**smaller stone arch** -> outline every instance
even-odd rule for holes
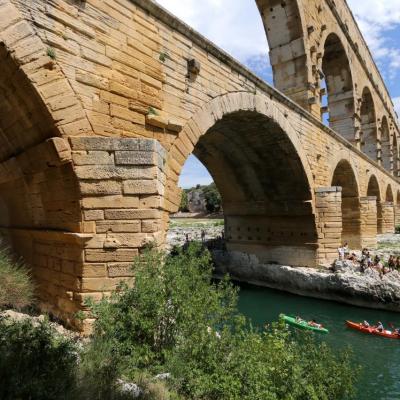
[[[367,86],[363,91],[362,97],[362,101],[360,111],[360,150],[374,160],[377,160],[377,153],[378,131],[376,117],[375,107],[371,92]]]
[[[332,186],[338,186],[342,188],[342,201],[341,205],[342,215],[342,242],[348,242],[350,247],[355,248],[361,248],[361,223],[360,208],[359,191],[355,173],[349,161],[345,160],[341,160],[337,165],[334,171],[332,179]]]
[[[367,191],[367,196],[376,198],[376,212],[377,230],[377,234],[381,234],[383,230],[382,227],[382,209],[381,194],[380,190],[379,183],[375,175],[372,175],[369,180]]]
[[[355,144],[355,131],[354,120],[355,98],[352,75],[350,65],[346,51],[339,37],[336,34],[332,33],[327,36],[324,46],[324,54],[322,60],[322,81],[325,80],[326,87],[329,118],[329,126],[340,134],[352,143]],[[321,83],[320,88],[324,85]]]
[[[396,132],[394,132],[393,137],[393,144],[392,148],[393,158],[393,173],[395,177],[399,177],[399,153],[398,140],[396,134]]]
[[[397,192],[396,200],[395,213],[395,227],[400,226],[400,190],[398,191]]]
[[[394,233],[395,227],[395,218],[394,197],[392,187],[390,184],[387,185],[385,196],[385,201],[382,205],[382,233]]]
[[[391,186],[390,183],[387,187],[385,198],[386,203],[387,202],[389,202],[393,203],[394,201],[393,191]]]
[[[388,121],[385,115],[382,119],[380,130],[380,138],[379,140],[380,144],[379,155],[379,159],[380,165],[384,168],[389,171],[391,170],[391,146],[390,133]]]

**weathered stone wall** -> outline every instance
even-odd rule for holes
[[[332,260],[341,241],[350,240],[358,245],[375,244],[375,230],[393,231],[394,221],[394,199],[398,199],[400,186],[393,175],[338,134],[322,124],[313,107],[305,107],[301,91],[288,92],[303,108],[260,80],[218,48],[151,1],[137,0],[36,1],[0,0],[0,127],[2,148],[0,170],[0,225],[15,247],[32,266],[39,285],[42,304],[68,321],[87,295],[98,297],[114,288],[118,281],[132,275],[129,265],[148,242],[163,246],[170,213],[177,211],[180,202],[179,175],[188,155],[194,152],[209,169],[222,195],[229,249],[256,254],[265,261],[314,266]],[[369,85],[378,115],[391,115],[386,106],[379,108],[376,89]],[[372,79],[360,70],[353,80],[361,91],[362,82]],[[335,176],[345,176],[338,188]],[[307,79],[315,72],[310,64]],[[351,68],[359,62],[351,57]],[[344,41],[346,34],[335,31]]]

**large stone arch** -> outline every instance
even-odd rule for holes
[[[221,193],[225,218],[226,237],[229,249],[256,254],[266,262],[297,265],[316,265],[316,224],[313,208],[313,192],[309,168],[296,133],[285,117],[275,106],[273,100],[246,93],[221,95],[209,103],[191,119],[170,151],[172,155],[183,141],[191,140],[191,146],[186,146],[178,171],[179,173],[184,161],[192,151],[208,169],[213,177]],[[166,187],[170,193],[177,191],[175,179],[174,187]]]
[[[83,243],[79,236],[89,228],[84,224],[81,203],[81,188],[72,164],[71,149],[66,138],[69,134],[92,133],[79,99],[76,95],[58,63],[33,28],[11,1],[3,1],[1,5],[5,18],[0,19],[0,230],[2,238],[30,265],[35,282],[40,306],[67,321],[79,307],[79,302],[72,294],[80,289],[78,276],[82,276],[83,262]]]
[[[382,119],[380,130],[380,135],[379,139],[380,145],[379,159],[380,165],[384,168],[389,171],[391,170],[391,146],[390,131],[387,117],[385,115]]]
[[[270,51],[270,61],[272,66],[275,86],[302,106],[303,108],[308,109],[310,105],[308,101],[308,91],[307,86],[311,76],[308,66],[307,47],[305,41],[305,35],[306,29],[303,14],[303,9],[299,7],[298,0],[291,0],[283,2],[278,0],[256,0],[262,18],[266,33]]]
[[[350,163],[345,158],[337,164],[332,177],[332,186],[338,186],[342,188],[342,200],[341,204],[342,216],[342,242],[348,242],[351,248],[359,248],[361,241],[361,226],[360,209],[359,190],[355,173]]]
[[[367,196],[370,197],[374,197],[376,201],[376,213],[377,223],[376,221],[377,229],[377,233],[380,234],[383,232],[382,209],[382,199],[380,187],[378,180],[375,175],[371,175],[368,182],[367,191]]]
[[[400,162],[399,156],[399,152],[398,139],[395,131],[393,134],[392,155],[393,153],[393,166],[392,170],[395,177],[399,177],[399,160]]]
[[[352,73],[348,57],[345,48],[340,39],[334,32],[326,36],[321,63],[322,75],[325,80],[328,99],[329,126],[352,143],[355,144],[355,127],[354,123],[355,97]]]
[[[360,150],[368,156],[373,160],[377,160],[378,129],[377,124],[376,113],[374,101],[370,89],[367,87],[365,87],[362,93],[360,113]]]

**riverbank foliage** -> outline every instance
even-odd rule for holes
[[[142,389],[139,399],[148,400],[335,400],[352,398],[357,373],[347,353],[335,354],[324,344],[307,335],[295,336],[279,323],[261,330],[256,329],[237,311],[238,289],[226,279],[219,282],[213,281],[210,254],[195,244],[172,256],[150,251],[143,255],[134,263],[135,285],[122,284],[111,296],[97,303],[89,303],[97,320],[90,341],[78,347],[66,339],[61,339],[43,323],[38,326],[25,322],[0,321],[0,382],[9,391],[0,397],[6,399],[23,398],[28,388],[35,395],[31,398],[47,400],[68,399],[120,400],[133,397],[121,391],[121,382],[135,382]]]
[[[0,248],[0,310],[8,307],[16,309],[22,309],[32,304],[34,295],[34,287],[30,277],[29,272],[22,262],[14,261],[9,251],[5,248]]]
[[[105,358],[114,360],[115,369],[110,376],[123,376],[126,380],[136,381],[137,377],[144,374],[149,377],[168,372],[167,386],[175,393],[172,398],[185,399],[297,400],[324,400],[350,398],[356,377],[356,372],[347,353],[336,355],[325,345],[305,337],[300,340],[289,333],[284,326],[277,324],[261,332],[251,327],[249,323],[237,310],[238,290],[227,280],[217,283],[213,282],[210,254],[193,244],[186,252],[180,252],[173,257],[151,252],[134,265],[136,278],[134,287],[123,285],[111,298],[92,305],[97,320],[91,347],[105,346]]]

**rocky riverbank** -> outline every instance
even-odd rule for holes
[[[400,272],[394,271],[381,277],[377,271],[370,269],[363,273],[350,262],[336,263],[335,272],[326,269],[298,268],[288,266],[261,264],[255,256],[237,252],[229,252],[218,250],[213,250],[213,256],[216,267],[216,275],[223,275],[228,273],[236,280],[281,290],[305,296],[337,301],[364,307],[389,310],[400,312]],[[224,227],[222,220],[180,220],[173,220],[168,236],[169,245],[184,245],[187,236],[192,240],[201,240],[201,233],[203,229],[206,233],[206,239],[210,240],[221,236]],[[378,236],[378,245],[376,249],[372,249],[372,254],[380,256],[382,260],[386,261],[390,255],[400,256],[400,235],[392,234]]]
[[[332,300],[353,305],[371,308],[382,309],[400,312],[400,275],[397,271],[391,272],[381,278],[378,272],[371,269],[363,273],[354,268],[351,262],[339,262],[335,265],[336,271],[321,269],[264,264],[259,263],[257,257],[237,252],[226,252],[215,250],[213,254],[217,275],[221,276],[229,273],[232,279],[245,282],[259,286],[263,286],[289,292],[294,294],[328,300]]]

